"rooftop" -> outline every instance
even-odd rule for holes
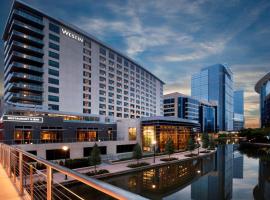
[[[268,81],[270,81],[270,72],[269,72],[263,76],[256,84],[255,87],[255,91],[260,94],[260,90],[261,86],[267,82]]]

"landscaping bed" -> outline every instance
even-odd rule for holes
[[[185,157],[193,157],[198,156],[198,154],[190,153],[191,154],[186,154]]]
[[[159,159],[162,161],[167,162],[171,161],[178,160],[178,158],[173,157],[171,158],[165,158]]]
[[[212,151],[208,150],[202,150],[204,151],[200,151],[200,153],[210,153]]]
[[[135,168],[151,165],[149,163],[145,162],[139,162],[141,163],[136,163],[127,165],[127,167],[131,168]]]
[[[98,172],[92,171],[85,173],[85,175],[90,176],[99,175],[107,173],[109,173],[109,171],[105,169],[100,169],[102,170],[98,170],[96,171]]]

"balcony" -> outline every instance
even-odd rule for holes
[[[42,38],[44,37],[43,31],[40,29],[30,25],[14,19],[11,24],[9,31],[10,32],[14,29],[15,29],[21,32],[26,32],[24,33],[30,34],[28,33],[32,34],[37,37]]]
[[[12,62],[7,68],[4,69],[5,73],[8,72],[24,72],[40,75],[44,74],[43,73],[43,69],[42,67],[38,67],[31,65],[24,64],[16,62]]]
[[[34,93],[42,93],[43,91],[43,87],[41,86],[29,84],[24,83],[20,82],[18,83],[9,83],[7,87],[6,92],[16,92],[24,90],[25,91],[30,91]]]
[[[25,63],[26,62],[27,64],[34,65],[42,66],[43,64],[44,63],[42,58],[40,58],[33,56],[21,53],[14,51],[10,54],[6,56],[4,60],[5,64],[6,65],[7,65],[12,61],[17,61]]]
[[[15,10],[17,9],[13,10],[12,16],[17,17],[23,20],[25,20],[31,23],[32,24],[42,28],[43,26],[44,28],[44,24],[42,19],[38,17],[36,17],[23,11],[19,10]]]
[[[43,100],[41,95],[35,95],[24,93],[15,93],[9,92],[7,96],[7,101],[15,102],[19,100],[20,102],[20,100],[25,101],[29,101],[41,103],[42,101]]]
[[[42,77],[33,75],[31,75],[24,73],[12,72],[14,73],[10,73],[5,80],[5,85],[10,82],[18,82],[20,81],[32,83],[42,83],[43,81]]]
[[[10,45],[8,45],[4,52],[4,53],[6,56],[10,54],[11,51],[16,50],[14,51],[19,51],[21,52],[30,54],[36,56],[43,56],[44,54],[43,49],[37,48],[33,46],[25,44],[20,42],[14,41],[12,41]]]
[[[10,42],[14,40],[29,44],[30,45],[40,48],[42,48],[44,45],[43,40],[36,37],[31,36],[15,30],[13,30],[10,35],[9,40]]]

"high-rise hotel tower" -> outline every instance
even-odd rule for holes
[[[38,10],[20,1],[14,1],[11,11],[6,24],[3,36],[4,44],[4,103],[17,106],[30,107],[43,110],[51,110],[74,113],[102,115],[123,118],[136,118],[144,116],[158,116],[163,115],[163,82],[158,78],[133,60],[95,38],[95,37],[74,26],[49,16],[45,13]]]

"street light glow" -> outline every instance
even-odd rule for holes
[[[61,148],[65,151],[66,151],[70,148],[68,146],[64,146]]]

